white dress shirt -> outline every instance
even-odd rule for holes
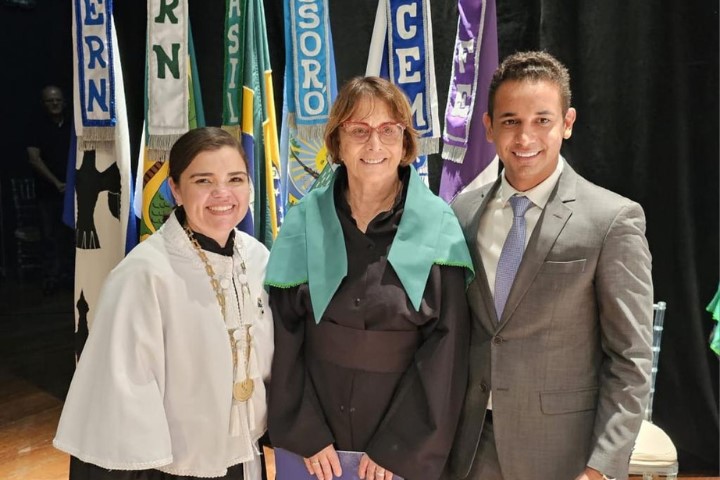
[[[539,184],[525,192],[520,192],[511,186],[503,172],[501,184],[489,201],[480,219],[476,242],[488,280],[490,290],[494,298],[495,280],[497,267],[504,242],[512,226],[513,218],[513,211],[509,199],[514,195],[527,196],[532,202],[525,215],[526,224],[525,247],[527,247],[528,242],[543,210],[552,192],[556,185],[564,165],[564,159],[560,157],[556,167],[552,174]],[[487,408],[492,410],[492,394],[491,392]]]

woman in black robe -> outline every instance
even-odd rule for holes
[[[269,430],[272,444],[303,457],[308,472],[323,480],[329,480],[342,474],[337,450],[364,452],[357,474],[361,478],[391,480],[395,475],[410,480],[434,480],[439,478],[449,452],[466,388],[470,320],[465,294],[466,280],[472,276],[471,259],[457,220],[448,205],[429,191],[410,164],[416,158],[417,142],[408,101],[399,89],[382,78],[368,77],[352,79],[339,93],[325,131],[325,142],[332,162],[339,164],[329,185],[312,191],[297,205],[290,209],[271,253],[266,277],[275,324],[275,349],[269,405]]]

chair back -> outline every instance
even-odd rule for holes
[[[12,195],[16,218],[16,225],[18,228],[39,227],[39,214],[37,204],[35,189],[35,183],[33,178],[11,178],[11,185]]]
[[[33,178],[12,178],[11,181],[13,199],[16,204],[22,205],[26,202],[34,201],[36,197],[35,190],[35,183]]]
[[[652,359],[651,382],[649,397],[645,413],[645,420],[652,422],[653,404],[656,378],[657,374],[664,320],[666,309],[666,304],[663,300],[653,304],[653,329],[652,352]]]
[[[12,195],[15,214],[15,225],[14,236],[16,247],[16,261],[19,280],[27,279],[29,274],[38,272],[42,266],[43,251],[42,247],[41,218],[36,197],[35,182],[33,178],[11,178],[11,185]]]

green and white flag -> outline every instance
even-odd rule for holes
[[[189,129],[188,46],[188,35],[189,29],[187,0],[176,0],[170,3],[164,0],[148,0],[147,87],[147,147],[150,158],[156,160],[165,160],[174,142]]]
[[[186,48],[177,50],[186,52],[181,63],[179,58],[170,65],[165,65],[166,59],[163,53],[159,55],[151,38],[147,50],[147,63],[146,120],[144,125],[136,185],[134,205],[136,216],[141,219],[139,232],[140,240],[144,240],[162,225],[174,206],[174,201],[168,182],[168,168],[167,157],[174,141],[190,129],[205,126],[205,122],[191,31],[186,8],[182,9],[180,3],[174,3],[175,8],[166,12],[161,18],[178,19],[173,25],[182,25],[187,31],[184,36],[187,40]],[[174,77],[175,65],[182,70],[183,93],[177,95],[184,99],[182,103],[184,119],[179,119],[175,113],[164,111],[171,106],[162,103],[154,96],[159,93],[150,86],[157,80],[166,80],[170,71]],[[178,126],[175,134],[157,136],[153,137],[151,123],[159,118],[174,118],[173,122]],[[153,75],[158,75],[165,70],[166,79],[152,79]],[[185,127],[178,127],[182,122]]]

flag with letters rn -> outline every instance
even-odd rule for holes
[[[144,240],[161,226],[172,210],[174,203],[168,181],[168,156],[173,143],[189,129],[199,127],[205,124],[188,13],[187,0],[178,0],[170,3],[162,0],[148,0],[148,42],[146,50],[146,90],[145,95],[146,111],[136,183],[135,212],[140,219],[139,239]]]
[[[498,50],[495,0],[458,0],[459,17],[451,81],[446,109],[442,156],[444,160],[439,193],[442,198],[450,202],[462,191],[477,188],[496,179],[498,172],[498,163],[494,146],[486,140],[482,117],[487,108],[487,101],[490,82],[493,74],[498,65]]]
[[[74,133],[69,162],[70,175],[66,187],[72,192],[65,197],[71,201],[65,208],[72,212],[76,234],[75,301],[76,337],[76,354],[80,354],[94,317],[94,309],[105,277],[135,244],[135,224],[130,207],[132,185],[129,136],[122,73],[113,18],[113,1],[85,0],[74,0],[72,33],[74,45],[73,71],[74,75]]]

